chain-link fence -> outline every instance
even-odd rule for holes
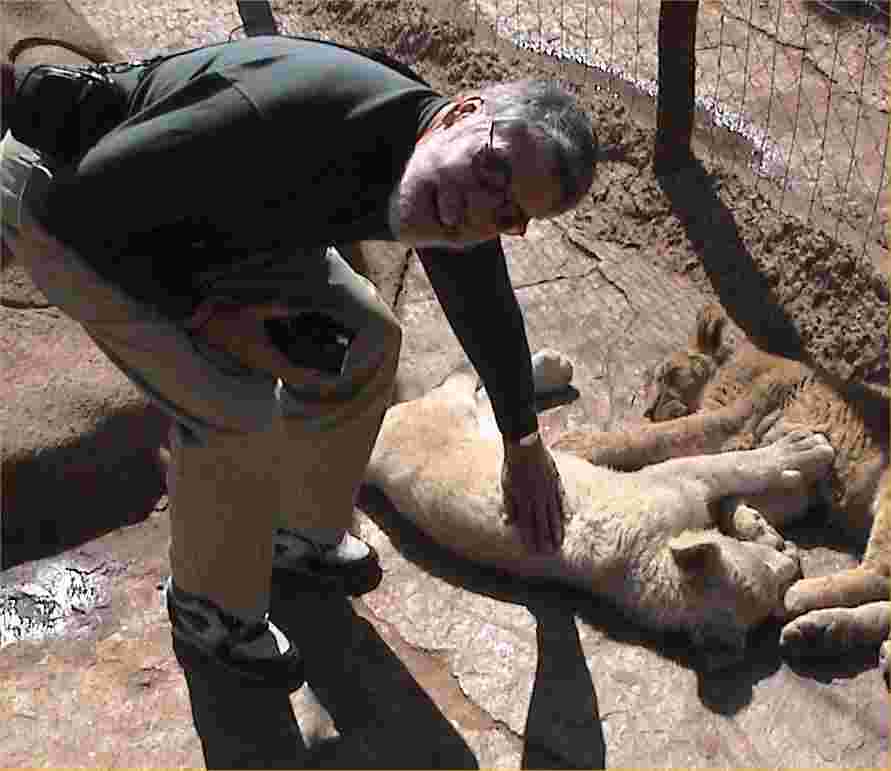
[[[701,0],[697,22],[696,71],[698,154],[713,161],[730,162],[744,170],[752,185],[774,197],[778,205],[869,251],[888,248],[888,168],[889,98],[888,2],[847,0],[840,2],[796,0]],[[592,76],[654,105],[657,89],[659,0],[471,0],[477,23],[491,28],[494,36],[554,58],[585,65]]]

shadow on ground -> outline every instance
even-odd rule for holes
[[[551,592],[544,591],[539,593],[531,593],[526,604],[536,620],[537,662],[531,699],[524,732],[522,767],[526,769],[552,768],[606,768],[606,743],[596,694],[582,648],[573,614],[559,604],[552,601]]]
[[[771,287],[751,256],[741,236],[733,214],[716,193],[717,179],[706,170],[698,159],[690,158],[690,165],[676,174],[659,176],[658,182],[670,202],[673,212],[679,219],[722,305],[732,319],[758,347],[776,354],[802,360],[803,345],[795,326],[772,299]]]
[[[200,739],[207,768],[305,768],[308,755],[287,691],[250,685],[235,677],[219,671],[194,658],[174,640],[174,652],[184,672],[188,688],[194,725]]]
[[[166,437],[169,421],[153,407],[113,414],[100,423],[92,433],[75,437],[72,442],[58,447],[48,447],[21,458],[3,458],[2,569],[63,552],[123,526],[137,523],[145,519],[164,492],[164,482],[153,453]]]
[[[307,665],[307,684],[321,707],[330,715],[339,735],[332,737],[303,736],[286,692],[249,686],[211,668],[174,644],[174,649],[186,676],[194,720],[208,768],[479,768],[478,762],[468,745],[370,623],[358,616],[344,597],[310,590],[297,591],[281,586],[273,600],[273,616],[302,650]],[[522,768],[579,768],[578,757],[585,757],[584,767],[605,768],[605,743],[596,700],[572,615],[553,603],[549,591],[529,603],[537,619],[538,663],[524,737]]]
[[[271,611],[277,623],[300,647],[307,669],[307,686],[333,721],[339,735],[332,737],[302,736],[287,692],[249,687],[212,669],[177,648],[177,657],[186,672],[194,720],[208,768],[479,768],[475,757],[467,744],[369,622],[358,616],[344,596],[286,586],[275,592]]]
[[[338,738],[320,743],[313,751],[313,766],[323,768],[478,768],[477,760],[464,740],[370,623],[356,614],[351,604],[341,596],[310,591],[289,593],[286,588],[274,599],[272,611],[280,625],[297,643],[305,657],[309,684],[315,696],[331,717],[339,734]]]

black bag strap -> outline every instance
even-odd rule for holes
[[[249,37],[260,35],[278,35],[279,29],[269,0],[236,0],[237,7],[242,20],[245,34]]]
[[[124,91],[107,74],[98,68],[74,68],[49,65],[28,66],[14,69],[15,91],[12,113],[7,126],[19,141],[51,155],[60,163],[70,163],[79,157],[122,121],[126,115],[127,101]]]

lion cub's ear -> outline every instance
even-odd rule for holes
[[[716,303],[709,303],[700,310],[697,316],[696,348],[701,352],[713,356],[721,347],[724,329],[728,320],[722,307]]]
[[[720,559],[720,546],[714,540],[704,533],[685,532],[670,539],[668,546],[675,561],[683,570],[700,571],[714,560]]]

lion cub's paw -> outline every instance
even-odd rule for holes
[[[565,388],[570,384],[573,374],[573,365],[569,358],[560,352],[552,349],[542,349],[532,356],[533,373],[536,395],[542,395]]]
[[[792,586],[785,595],[784,603],[788,618],[792,618],[813,610],[844,606],[849,607],[861,606],[871,602],[889,599],[889,587],[887,577],[862,565],[855,568],[825,575],[803,579]]]
[[[854,608],[834,608],[815,610],[793,620],[783,628],[780,639],[780,645],[785,654],[805,657],[831,655],[836,656],[858,648],[877,647],[888,638],[891,605],[886,601],[877,601]]]
[[[768,447],[777,455],[778,466],[781,470],[780,478],[783,485],[790,487],[798,485],[804,480],[815,481],[826,475],[835,457],[835,452],[824,435],[800,428],[781,437]]]

